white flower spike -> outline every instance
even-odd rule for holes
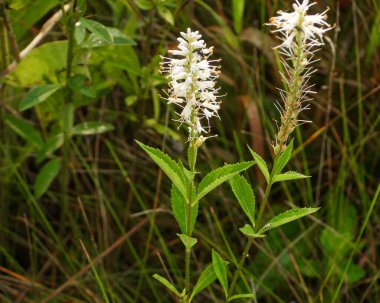
[[[213,52],[213,47],[207,47],[198,31],[193,31],[188,28],[186,33],[180,32],[181,36],[177,39],[179,42],[178,49],[169,51],[169,53],[180,58],[174,58],[162,57],[161,69],[160,73],[166,73],[169,80],[169,89],[165,91],[167,95],[166,99],[170,105],[172,103],[182,108],[181,112],[177,113],[179,117],[178,122],[188,124],[189,134],[189,141],[202,137],[202,133],[207,133],[209,129],[209,119],[215,116],[219,117],[217,112],[220,108],[220,101],[217,101],[219,88],[215,88],[216,80],[219,76],[220,72],[220,66],[214,64],[220,60],[208,60]],[[202,120],[207,120],[207,126],[202,125]]]
[[[281,32],[283,43],[277,47],[291,48],[293,42],[299,30],[303,32],[303,42],[312,45],[323,45],[323,34],[327,31],[331,29],[330,25],[326,22],[328,9],[321,13],[313,15],[308,15],[307,13],[310,7],[317,3],[315,2],[309,4],[309,0],[304,0],[301,4],[298,0],[293,5],[294,12],[288,13],[282,11],[278,11],[279,16],[272,17],[269,24],[278,28],[273,32]]]
[[[278,105],[281,115],[281,123],[279,127],[274,146],[274,151],[276,155],[280,154],[286,147],[289,136],[298,124],[306,122],[298,119],[300,112],[309,107],[303,102],[310,100],[308,96],[313,93],[312,89],[313,85],[309,84],[310,76],[317,70],[310,65],[318,60],[313,59],[316,52],[323,43],[323,34],[332,28],[326,21],[328,8],[323,13],[312,15],[307,15],[309,8],[315,4],[315,2],[309,4],[309,0],[304,0],[301,4],[298,0],[293,5],[294,11],[289,13],[279,11],[278,16],[270,18],[270,23],[266,24],[277,28],[272,32],[279,33],[279,37],[282,43],[276,47],[280,50],[281,61],[286,73],[280,74],[287,90],[280,92],[284,105]]]

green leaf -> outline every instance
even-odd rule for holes
[[[33,107],[43,102],[44,101],[53,94],[59,89],[61,88],[61,85],[57,84],[45,84],[47,85],[43,85],[32,88],[21,101],[19,105],[19,110],[22,111]]]
[[[153,2],[150,0],[135,0],[135,3],[140,9],[145,10],[149,10],[153,8],[154,6]]]
[[[72,129],[72,134],[75,135],[90,135],[99,134],[113,130],[114,128],[111,124],[98,121],[87,121],[89,122],[85,122],[75,125]]]
[[[266,163],[262,158],[262,157],[255,152],[249,147],[248,147],[253,157],[256,162],[256,163],[264,176],[267,182],[268,184],[270,180],[270,174]]]
[[[124,46],[129,45],[135,45],[136,43],[135,41],[116,28],[111,28],[107,27],[107,29],[111,35],[112,37],[112,41],[107,41],[101,38],[94,34],[89,35],[89,37],[79,46],[82,48],[95,48],[102,47],[110,45]]]
[[[76,22],[75,26],[74,37],[77,45],[81,45],[84,40],[86,32],[86,30],[82,22]]]
[[[184,234],[177,234],[177,235],[181,240],[184,245],[187,249],[191,249],[197,242],[198,240],[195,238],[188,236]]]
[[[253,191],[251,187],[247,181],[243,176],[236,175],[236,176],[232,178],[229,182],[233,192],[237,199],[244,212],[248,217],[252,225],[255,226],[255,197]]]
[[[228,285],[227,272],[226,265],[220,255],[213,249],[212,250],[212,262],[214,270],[215,273],[220,283],[221,284],[227,298],[228,292]]]
[[[248,224],[247,223],[244,227],[240,228],[239,229],[243,234],[249,237],[256,238],[260,238],[265,237],[265,235],[256,233],[255,232],[252,226]]]
[[[186,200],[188,197],[188,182],[184,173],[180,166],[166,154],[159,150],[155,148],[150,147],[138,141],[136,141],[139,145],[151,158],[165,173],[178,189]]]
[[[52,159],[44,165],[38,174],[34,185],[34,191],[37,198],[41,197],[47,190],[53,181],[60,171],[61,163],[60,159]]]
[[[251,299],[255,298],[255,295],[253,294],[239,294],[237,295],[232,296],[228,299],[228,303],[229,302],[233,300],[240,299],[248,298],[246,299]]]
[[[174,17],[170,10],[167,8],[163,6],[158,6],[158,12],[161,17],[170,24],[173,25],[174,25]]]
[[[198,189],[197,200],[198,201],[213,189],[232,178],[239,173],[245,170],[254,164],[252,161],[250,162],[244,162],[233,164],[228,164],[224,166],[214,170],[209,173],[204,177],[199,185]]]
[[[275,228],[292,221],[294,221],[300,218],[313,213],[319,210],[319,208],[296,208],[287,211],[273,218],[264,225],[258,232],[259,234]]]
[[[14,131],[24,139],[31,144],[37,147],[41,147],[43,144],[43,140],[39,132],[30,124],[24,120],[14,117],[15,116],[6,115],[4,119],[5,123]]]
[[[175,286],[170,283],[167,279],[157,274],[154,274],[153,277],[154,278],[158,281],[165,286],[177,296],[180,297],[180,293],[179,292],[175,287]]]
[[[112,36],[108,28],[102,24],[96,21],[84,18],[80,18],[80,23],[92,33],[100,39],[110,44],[113,42]]]
[[[293,139],[286,148],[281,154],[278,159],[275,163],[273,169],[273,176],[275,176],[281,173],[284,167],[285,167],[289,160],[290,160],[293,148]]]
[[[171,196],[171,205],[174,215],[182,233],[184,234],[187,232],[186,229],[187,220],[188,204],[183,196],[176,186],[172,183]],[[190,235],[193,231],[198,213],[198,209],[199,203],[197,202],[192,204],[192,216],[191,220]],[[194,189],[193,194],[195,198],[195,191]]]
[[[243,16],[245,4],[245,0],[232,0],[232,5],[233,21],[234,29],[238,34],[240,33],[242,28]]]
[[[281,181],[285,181],[299,179],[308,178],[311,176],[307,176],[294,171],[289,171],[282,174],[279,174],[274,177],[272,181],[273,183]]]
[[[45,156],[50,156],[54,151],[61,147],[64,143],[64,133],[60,133],[56,135],[51,137],[46,143],[42,145],[41,149],[40,149],[36,159],[37,163],[39,163],[47,157]]]
[[[201,274],[195,286],[194,287],[190,297],[190,300],[191,302],[194,297],[196,295],[208,286],[215,281],[216,277],[217,278],[214,270],[213,265],[208,265]]]

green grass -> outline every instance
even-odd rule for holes
[[[159,72],[159,55],[167,55],[167,49],[174,47],[179,32],[189,27],[199,30],[208,44],[215,46],[215,57],[222,58],[221,93],[225,94],[219,120],[214,123],[213,130],[219,137],[207,141],[198,152],[198,169],[202,175],[225,162],[231,163],[251,159],[247,144],[269,161],[273,156],[270,144],[276,129],[273,119],[280,119],[274,103],[278,98],[276,87],[281,87],[276,58],[271,48],[274,37],[262,24],[279,9],[286,10],[289,2],[272,0],[260,1],[147,1],[115,0],[78,1],[79,10],[62,18],[12,73],[3,72],[16,59],[15,46],[21,51],[31,42],[46,21],[60,9],[59,1],[51,0],[10,1],[10,7],[0,13],[0,302],[175,302],[174,298],[151,275],[157,273],[173,281],[182,292],[184,286],[182,245],[176,235],[179,229],[170,209],[170,181],[139,148],[134,140],[163,149],[174,158],[186,159],[186,129],[177,127],[174,112],[158,96],[167,81]],[[294,133],[295,149],[290,167],[313,177],[274,185],[266,215],[277,214],[293,206],[322,208],[314,216],[275,230],[265,238],[255,241],[235,290],[245,294],[254,288],[259,302],[379,302],[379,244],[380,116],[379,29],[380,11],[377,1],[340,1],[339,16],[335,1],[319,1],[319,9],[329,5],[329,24],[339,23],[328,33],[335,50],[327,43],[319,53],[318,71],[313,77],[318,92],[311,104],[311,110],[302,113],[302,119],[314,121],[301,127]],[[223,185],[201,202],[198,226],[193,233],[199,240],[192,253],[192,282],[211,261],[212,247],[229,263],[229,272],[233,274],[246,243],[238,229],[244,225],[244,219],[228,185]],[[68,63],[64,44],[51,43],[71,38],[69,22],[76,21],[82,15],[107,26],[117,28],[136,44],[103,46],[98,48],[79,48],[74,44],[72,63]],[[19,104],[32,86],[60,83],[64,88],[36,107],[19,112]],[[62,169],[40,198],[35,194],[34,183],[43,166],[49,159],[62,159]],[[98,121],[114,125],[112,131],[87,136],[71,135],[72,126],[86,121]],[[33,139],[34,129],[45,143],[61,132],[66,134],[67,142],[39,160],[42,147]],[[222,286],[214,282],[194,302],[224,302]],[[263,177],[255,167],[243,174],[254,185],[258,202],[263,199]],[[161,4],[174,15],[174,25],[170,25],[159,10]],[[10,123],[8,117],[22,119],[27,125],[25,129]],[[75,107],[73,114],[62,109],[69,103]],[[67,81],[67,75],[78,77]],[[87,259],[80,238],[88,255]]]

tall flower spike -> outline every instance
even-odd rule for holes
[[[219,117],[217,112],[220,108],[220,101],[217,101],[219,88],[215,88],[216,80],[219,76],[220,72],[220,66],[214,64],[220,60],[208,60],[213,52],[213,47],[207,47],[198,31],[193,31],[188,28],[186,33],[181,32],[181,37],[177,38],[178,42],[178,49],[168,51],[171,54],[179,58],[174,58],[162,57],[161,69],[160,73],[166,73],[169,80],[169,89],[164,91],[168,97],[164,97],[168,102],[168,104],[172,103],[181,108],[181,112],[177,113],[179,117],[177,121],[188,125],[189,135],[189,142],[198,139],[198,143],[205,140],[202,134],[208,132],[210,128],[209,123],[209,119],[215,116]]]
[[[309,0],[304,0],[301,4],[298,0],[293,6],[294,11],[289,13],[279,11],[278,16],[270,18],[270,23],[265,24],[276,28],[272,32],[277,33],[282,43],[276,47],[281,55],[281,61],[285,70],[285,74],[281,74],[286,89],[280,93],[284,103],[283,109],[281,106],[281,123],[276,137],[276,141],[274,147],[274,152],[276,156],[285,149],[289,136],[300,122],[306,122],[298,120],[298,116],[301,111],[309,107],[302,104],[309,100],[308,95],[315,92],[310,89],[314,86],[309,84],[310,77],[316,70],[310,65],[317,60],[313,60],[315,53],[323,44],[323,34],[332,28],[326,21],[328,8],[323,13],[312,15],[307,15],[308,9],[316,3],[309,3]]]

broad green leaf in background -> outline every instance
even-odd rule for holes
[[[174,17],[172,13],[169,9],[162,5],[161,5],[159,6],[158,7],[158,12],[161,17],[170,24],[173,25],[174,25]]]
[[[181,193],[178,189],[174,184],[172,184],[171,195],[171,205],[174,216],[176,220],[179,225],[181,231],[184,235],[186,232],[186,226],[187,222],[186,218],[187,218],[188,205],[185,199]],[[200,203],[196,202],[192,204],[192,214],[190,230],[190,235],[193,232],[196,220],[198,213],[198,208],[199,204]],[[195,192],[194,190],[194,194],[195,196]]]
[[[227,271],[225,262],[223,260],[219,254],[213,249],[212,250],[212,262],[215,274],[217,277],[225,293],[225,294],[227,298],[228,292],[228,286]]]
[[[254,159],[260,170],[264,176],[268,184],[270,180],[270,174],[266,163],[262,158],[262,157],[255,152],[249,147],[248,147]]]
[[[248,217],[252,225],[255,226],[255,197],[252,189],[250,185],[244,177],[239,175],[234,176],[229,182],[233,192],[244,212]]]
[[[150,147],[136,140],[137,143],[151,158],[165,173],[178,189],[185,198],[189,197],[188,196],[187,183],[188,183],[181,167],[173,160],[169,156],[158,149]]]
[[[111,41],[107,40],[105,40],[94,34],[90,34],[88,38],[79,46],[82,48],[95,48],[112,45],[124,46],[127,45],[135,45],[136,43],[135,41],[126,35],[118,29],[114,28],[111,28],[107,27],[107,29],[111,35],[112,39]]]
[[[58,84],[45,84],[47,85],[43,85],[32,88],[21,101],[19,105],[19,110],[22,111],[26,110],[35,106],[45,101],[46,100],[58,90],[62,87]]]
[[[234,29],[236,32],[236,33],[240,34],[242,27],[243,17],[245,4],[245,0],[232,0],[232,12]]]
[[[272,181],[273,181],[273,183],[281,181],[285,181],[299,179],[308,178],[311,176],[307,176],[294,171],[289,171],[282,174],[279,174],[275,176],[274,177]]]
[[[86,35],[86,29],[82,22],[76,22],[75,26],[74,37],[77,45],[80,46],[84,40]]]
[[[34,187],[35,196],[38,198],[42,196],[47,190],[50,186],[52,182],[56,177],[60,171],[61,163],[60,159],[52,159],[44,165],[38,174],[35,182]]]
[[[294,221],[300,218],[313,213],[319,210],[319,208],[296,208],[287,211],[273,218],[264,225],[258,232],[259,234],[275,228],[292,221]]]
[[[194,297],[196,295],[208,286],[215,281],[216,277],[217,278],[214,270],[213,265],[208,265],[203,271],[200,276],[197,282],[194,287],[190,297],[190,300],[191,302]]]
[[[255,298],[255,295],[253,294],[240,294],[232,296],[228,299],[228,302],[238,299],[242,299],[246,298],[247,299],[251,299]]]
[[[43,140],[39,132],[30,124],[24,120],[14,117],[15,116],[6,115],[4,119],[5,123],[13,130],[24,139],[31,144],[37,147],[41,147],[43,144]]]
[[[247,223],[244,227],[240,228],[239,227],[240,232],[241,232],[245,235],[249,237],[256,238],[260,238],[265,237],[265,235],[256,233],[255,232],[252,226],[248,224]]]
[[[153,277],[154,278],[158,281],[165,286],[177,296],[180,297],[180,293],[178,291],[175,287],[175,286],[170,283],[167,279],[157,274],[154,274]]]
[[[149,10],[153,8],[154,6],[153,1],[149,0],[135,0],[135,3],[140,9],[145,10]]]
[[[75,135],[90,135],[99,134],[113,130],[114,128],[111,124],[99,121],[87,121],[89,122],[85,122],[75,125],[72,129],[72,134]]]
[[[293,148],[293,139],[286,148],[281,154],[275,162],[273,169],[273,176],[275,176],[281,173],[284,167],[285,167],[289,160],[290,160]]]
[[[177,234],[177,235],[181,240],[184,245],[187,249],[191,249],[197,242],[198,240],[195,238],[188,236],[184,234]]]
[[[208,193],[212,190],[226,181],[227,181],[239,173],[243,171],[252,166],[254,162],[242,162],[234,164],[227,164],[219,168],[214,170],[209,173],[204,177],[199,185],[198,189],[197,198],[196,200],[198,201]]]
[[[51,137],[50,137],[46,143],[42,145],[38,153],[36,160],[37,163],[39,163],[45,159],[46,157],[51,155],[52,153],[63,145],[65,137],[63,133],[60,133]]]
[[[111,34],[108,28],[102,24],[96,21],[84,18],[80,18],[79,22],[88,30],[100,39],[110,44],[114,41]]]

